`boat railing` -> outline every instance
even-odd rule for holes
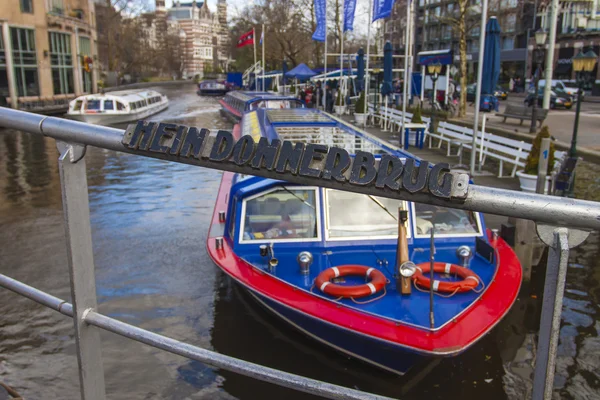
[[[191,152],[191,156],[168,156],[161,141],[144,136],[148,149],[138,149],[132,135],[138,134],[151,125],[132,125],[127,131],[14,110],[0,107],[0,126],[56,139],[59,152],[59,165],[68,256],[72,304],[4,275],[0,274],[0,286],[73,318],[75,333],[81,395],[83,399],[106,399],[99,330],[105,330],[157,348],[213,366],[286,387],[331,399],[384,399],[384,397],[288,373],[203,349],[123,322],[99,313],[97,304],[85,156],[86,146],[90,146],[215,169],[286,180],[297,184],[308,184],[367,194],[527,219],[536,221],[538,234],[543,241],[550,245],[533,388],[533,400],[550,399],[552,395],[556,356],[569,249],[582,243],[591,231],[600,229],[600,203],[512,191],[469,184],[468,174],[449,172],[444,176],[428,176],[430,191],[383,190],[374,184],[357,185],[300,174],[283,176],[271,169],[257,168],[208,156],[211,151],[211,144],[220,149],[222,143],[215,143],[212,133],[205,146],[209,151]],[[452,182],[447,196],[439,194],[445,190],[431,183],[439,179]],[[146,131],[165,133],[166,126],[157,124]],[[216,137],[232,137],[228,132],[219,131]],[[351,163],[360,162],[355,158]]]

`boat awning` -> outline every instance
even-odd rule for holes
[[[447,49],[445,50],[441,50],[427,51],[419,52],[417,55],[418,64],[424,66],[436,63],[443,65],[453,65],[453,54],[451,49]]]
[[[312,81],[335,80],[337,80],[349,77],[350,78],[356,78],[356,71],[345,68],[342,73],[340,78],[340,69],[329,71],[325,74],[325,73],[317,75],[309,79]]]

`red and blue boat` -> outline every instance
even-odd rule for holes
[[[311,186],[304,186],[277,180],[224,172],[206,246],[216,264],[264,307],[286,322],[312,338],[352,357],[397,374],[404,374],[413,366],[427,358],[455,356],[463,352],[489,332],[507,313],[516,299],[521,283],[521,266],[515,254],[506,242],[490,231],[479,213]],[[342,147],[352,154],[360,150],[382,155],[389,154],[419,163],[416,157],[314,108],[276,109],[259,108],[246,111],[234,130],[234,136],[252,135],[257,143],[261,137]],[[429,279],[432,264],[435,272],[434,280]]]

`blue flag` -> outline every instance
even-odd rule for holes
[[[344,32],[353,30],[353,25],[355,14],[356,4],[356,0],[345,0],[344,5],[344,25],[343,30]]]
[[[316,31],[314,33],[312,37],[313,40],[318,41],[324,42],[326,33],[326,0],[314,0],[315,13],[317,25]]]
[[[373,22],[379,19],[389,17],[391,14],[394,0],[375,0],[373,7]]]

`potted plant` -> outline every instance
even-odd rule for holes
[[[345,109],[342,92],[341,90],[338,90],[337,93],[336,101],[334,106],[335,112],[337,115],[341,115],[344,113]]]
[[[423,122],[421,112],[421,108],[417,107],[414,111],[411,119],[411,123],[418,124],[423,124]],[[409,132],[409,137],[408,141],[410,146],[416,146],[416,142],[417,132],[415,129],[410,129]]]
[[[364,91],[361,91],[358,99],[355,105],[355,113],[354,111],[355,120],[356,124],[364,124],[365,120],[367,114],[364,113],[365,109],[365,95]]]
[[[534,139],[531,150],[527,158],[525,167],[523,171],[517,171],[517,176],[519,177],[521,190],[528,192],[535,193],[536,191],[537,180],[541,143],[543,138],[551,138],[548,126],[543,126]],[[544,192],[546,195],[548,192],[548,188],[550,185],[552,172],[554,168],[554,156],[555,148],[553,143],[551,141],[548,157],[547,181]]]

